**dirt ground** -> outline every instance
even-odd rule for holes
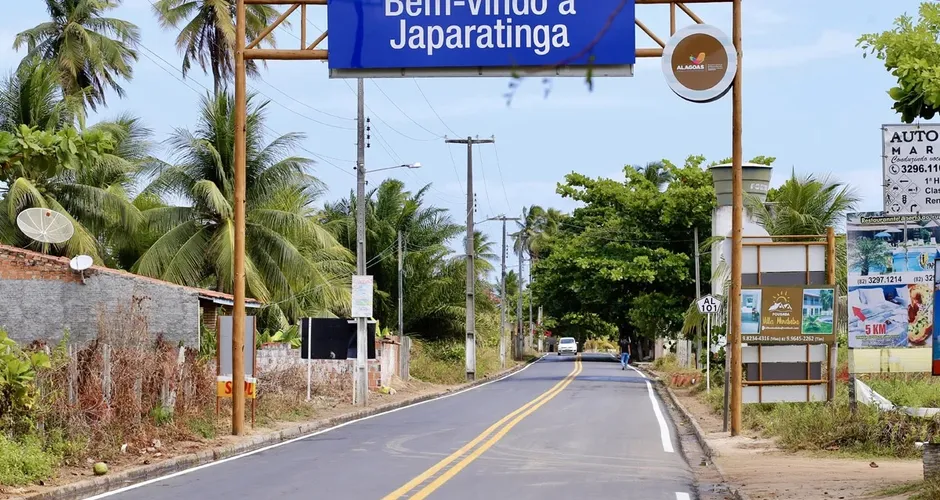
[[[259,426],[253,429],[247,424],[245,436],[222,435],[216,438],[199,441],[180,441],[164,443],[157,442],[145,449],[129,449],[114,460],[108,462],[109,474],[135,469],[143,466],[156,464],[171,458],[250,440],[258,435],[280,430],[307,422],[292,421],[288,422],[277,422],[268,426]],[[0,500],[9,500],[25,498],[48,491],[56,487],[88,479],[94,477],[92,470],[93,461],[82,464],[67,465],[59,468],[56,477],[37,485],[16,488],[0,486]],[[402,382],[396,379],[392,384],[395,394],[370,393],[369,406],[373,407],[400,402],[409,399],[455,389],[451,387],[416,381]],[[348,400],[321,396],[312,399],[315,417],[311,421],[325,420],[355,411],[355,407]]]
[[[722,419],[686,390],[674,390],[680,402],[696,419],[701,428],[705,431],[708,442],[718,453],[714,460],[722,470],[727,481],[753,500],[829,500],[833,499],[864,500],[868,499],[895,500],[908,499],[907,495],[886,497],[874,495],[888,487],[915,482],[923,477],[922,463],[918,460],[866,460],[822,457],[805,454],[786,453],[778,449],[772,441],[752,435],[731,438],[729,433],[722,432]]]

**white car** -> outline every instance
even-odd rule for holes
[[[566,354],[577,354],[578,350],[577,344],[576,340],[572,337],[564,337],[559,339],[557,350],[557,355]]]

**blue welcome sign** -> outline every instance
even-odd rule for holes
[[[631,66],[635,63],[635,0],[328,0],[328,61],[330,69],[344,71],[499,68]]]

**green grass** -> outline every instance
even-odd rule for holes
[[[43,449],[41,442],[33,437],[29,437],[15,441],[8,438],[0,432],[0,485],[19,486],[33,483],[51,476],[59,462],[59,457],[52,453]]]
[[[916,481],[888,487],[874,492],[873,495],[879,497],[885,497],[907,495],[909,500],[935,500],[940,498],[940,481]]]
[[[423,342],[416,339],[410,363],[410,375],[422,381],[438,384],[453,385],[462,383],[466,381],[465,357],[465,344],[454,341]],[[479,346],[477,350],[477,377],[482,378],[500,372],[498,347]],[[509,358],[507,352],[507,368],[512,366],[513,361]]]
[[[933,408],[940,407],[940,382],[928,374],[891,374],[866,377],[860,377],[861,380],[870,386],[877,392],[896,405],[908,406],[918,408]]]

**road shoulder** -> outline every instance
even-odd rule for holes
[[[661,382],[656,385],[664,400],[670,402],[670,408],[681,415],[677,420],[685,421],[698,447],[709,461],[713,461],[723,483],[735,498],[750,499],[809,500],[838,498],[900,500],[907,496],[879,497],[872,492],[883,491],[886,487],[914,482],[922,478],[922,463],[916,460],[869,460],[820,456],[803,453],[788,453],[781,450],[770,440],[748,432],[732,439],[729,433],[722,431],[722,419],[687,389],[671,389]],[[656,376],[647,370],[651,377]]]

